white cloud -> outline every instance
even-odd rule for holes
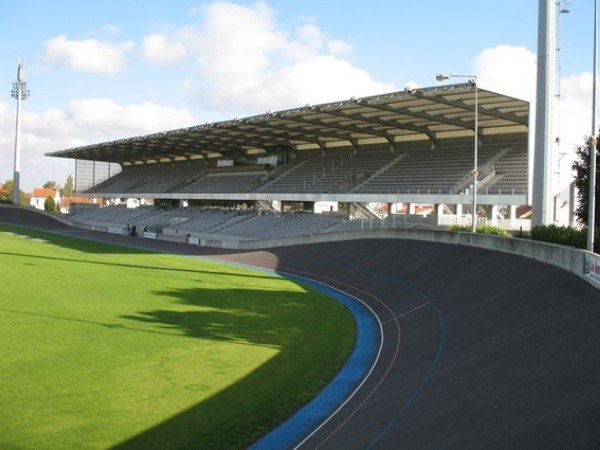
[[[352,50],[352,45],[338,39],[329,39],[325,32],[313,23],[304,23],[296,29],[293,37],[277,26],[273,11],[262,2],[247,6],[222,1],[209,4],[203,11],[203,23],[196,35],[199,44],[195,47],[198,54],[199,77],[190,86],[201,106],[205,108],[230,111],[234,109],[241,113],[253,114],[263,111],[295,106],[307,103],[318,103],[356,96],[368,95],[394,90],[393,84],[376,81],[365,71],[352,65],[349,61],[338,56]]]
[[[394,87],[391,83],[375,82],[366,71],[352,66],[349,62],[332,55],[319,55],[312,58],[300,61],[275,73],[269,80],[264,80],[269,84],[270,95],[269,102],[277,107],[296,106],[308,103],[320,103],[370,95],[376,93],[383,93],[393,91]],[[259,103],[265,89],[258,89],[253,92],[256,97],[253,102]]]
[[[64,35],[60,35],[48,41],[44,45],[44,52],[38,57],[43,64],[54,66],[63,67],[73,70],[91,73],[106,74],[112,74],[117,73],[123,70],[125,66],[125,55],[134,48],[134,44],[130,41],[114,44],[104,41],[100,41],[95,39],[75,40],[70,40]]]
[[[158,33],[144,36],[142,46],[142,55],[145,61],[158,66],[168,66],[176,64],[184,60],[187,53],[185,45],[181,42],[178,42],[171,39],[164,33]]]
[[[536,55],[526,48],[506,45],[499,45],[493,48],[486,49],[475,58],[473,65],[474,72],[478,77],[478,82],[485,88],[511,96],[529,101],[534,101],[536,81]]]
[[[86,33],[85,36],[104,35],[115,36],[121,34],[121,32],[120,28],[114,25],[108,24],[93,29]]]
[[[74,175],[74,163],[71,159],[54,158],[43,156],[48,152],[117,139],[142,135],[171,129],[192,126],[195,122],[188,110],[174,108],[149,102],[139,104],[121,105],[107,99],[72,100],[65,110],[52,109],[39,114],[25,110],[22,115],[21,164],[21,189],[27,192],[49,180],[63,184],[68,174]],[[14,150],[14,131],[15,111],[5,103],[0,103],[0,183],[13,178]]]
[[[204,14],[206,19],[200,32],[201,46],[196,50],[200,52],[199,63],[201,74],[211,80],[216,81],[219,86],[224,86],[235,92],[242,91],[248,86],[253,84],[269,70],[271,63],[270,54],[283,47],[286,38],[284,34],[276,30],[273,24],[273,12],[263,3],[258,3],[250,7],[243,6],[226,2],[217,2],[207,6]]]
[[[583,72],[583,73],[562,79],[561,88],[561,96],[565,101],[582,104],[582,105],[586,104],[591,108],[592,94],[591,92],[593,80],[593,75],[589,72]]]
[[[560,127],[561,139],[565,142],[580,145],[584,142],[585,138],[592,133],[592,87],[593,77],[590,72],[585,72],[574,76],[561,79],[560,106],[559,113],[561,118]],[[597,120],[596,125],[600,124]]]
[[[423,86],[416,82],[412,80],[410,80],[404,84],[404,88],[407,89],[419,89],[423,87]]]
[[[313,24],[307,24],[300,26],[297,30],[297,35],[300,42],[307,46],[315,51],[320,51],[324,45],[326,41],[326,35],[320,28]]]
[[[69,122],[78,129],[84,131],[89,135],[124,137],[153,133],[192,125],[194,121],[190,113],[186,110],[173,108],[148,101],[140,104],[121,105],[109,99],[86,99],[84,100],[73,100],[69,102],[68,111]]]
[[[334,54],[343,54],[350,53],[353,49],[353,45],[345,41],[338,39],[334,39],[327,42],[327,47],[328,51]]]
[[[585,137],[591,133],[592,73],[584,72],[571,77],[561,78],[560,83],[560,96],[554,100],[553,119],[553,133],[560,141],[552,147],[553,173],[560,173],[560,178],[555,174],[553,182],[560,189],[571,182],[570,166],[574,156],[574,148],[584,142]],[[474,59],[473,72],[478,75],[479,86],[487,89],[530,101],[530,145],[533,145],[535,133],[537,59],[535,54],[523,47],[516,47],[505,45],[500,45],[493,48],[484,50]]]

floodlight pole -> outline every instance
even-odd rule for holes
[[[596,99],[597,55],[597,38],[598,14],[597,7],[599,1],[595,0],[594,5],[593,59],[593,78],[592,101],[592,129],[590,143],[589,186],[588,211],[587,249],[592,252],[594,251],[595,227],[595,211],[596,207],[595,203],[596,189],[596,151],[597,141],[596,118]]]
[[[472,86],[474,91],[474,159],[472,173],[473,178],[472,197],[473,210],[472,211],[472,233],[476,233],[477,219],[478,216],[477,211],[477,194],[478,172],[478,90],[477,77],[476,75],[436,74],[436,81],[443,81],[448,79],[457,77],[462,78],[469,78],[469,82]]]
[[[17,81],[13,83],[13,88],[11,92],[13,98],[17,100],[16,122],[15,139],[14,167],[13,188],[13,205],[19,205],[20,179],[20,127],[21,101],[29,98],[29,91],[26,87],[26,83],[24,79],[24,60],[18,60]]]

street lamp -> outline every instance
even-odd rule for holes
[[[596,180],[596,143],[597,139],[596,134],[596,87],[597,65],[597,39],[598,17],[598,0],[594,1],[594,27],[593,36],[594,40],[593,49],[593,81],[592,104],[592,125],[590,150],[589,179],[588,217],[587,244],[587,248],[590,252],[594,252],[595,226],[595,216],[596,206],[595,202]]]
[[[478,167],[478,98],[477,75],[448,75],[440,73],[436,75],[436,80],[441,82],[450,78],[468,78],[474,92],[474,160],[472,174],[473,178],[472,201],[473,205],[472,220],[472,232],[476,233],[477,217],[477,189]]]
[[[24,80],[24,64],[23,60],[18,60],[17,81],[13,83],[13,87],[11,93],[13,98],[17,100],[16,124],[15,137],[14,175],[13,182],[13,205],[19,205],[19,197],[20,185],[19,181],[20,177],[20,124],[21,102],[29,97],[29,91]]]

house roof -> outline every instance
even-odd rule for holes
[[[40,188],[34,188],[32,194],[32,198],[45,198],[50,197],[54,198],[55,197],[58,190],[54,189]]]
[[[61,200],[61,207],[68,207],[72,204],[89,204],[93,203],[92,199],[91,198],[83,197],[62,197]]]
[[[470,83],[436,87],[403,91],[318,105],[310,105],[288,110],[266,113],[246,118],[212,123],[98,144],[72,148],[46,154],[46,156],[108,162],[130,165],[143,163],[232,156],[237,153],[258,154],[282,147],[299,150],[347,145],[361,145],[380,142],[431,141],[434,146],[438,140],[473,136],[475,126],[475,98],[477,93],[477,129],[480,137],[493,134],[527,133],[529,123],[529,102],[482,89]]]

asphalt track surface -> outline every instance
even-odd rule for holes
[[[237,252],[79,230],[30,211],[0,208],[0,222],[20,224],[40,229],[175,253],[203,256],[303,276],[335,287],[368,303],[383,324],[383,350],[367,381],[342,409],[302,443],[301,449],[565,449],[600,448],[600,291],[574,274],[524,257],[468,247],[406,240],[362,240],[277,248],[260,251]]]

